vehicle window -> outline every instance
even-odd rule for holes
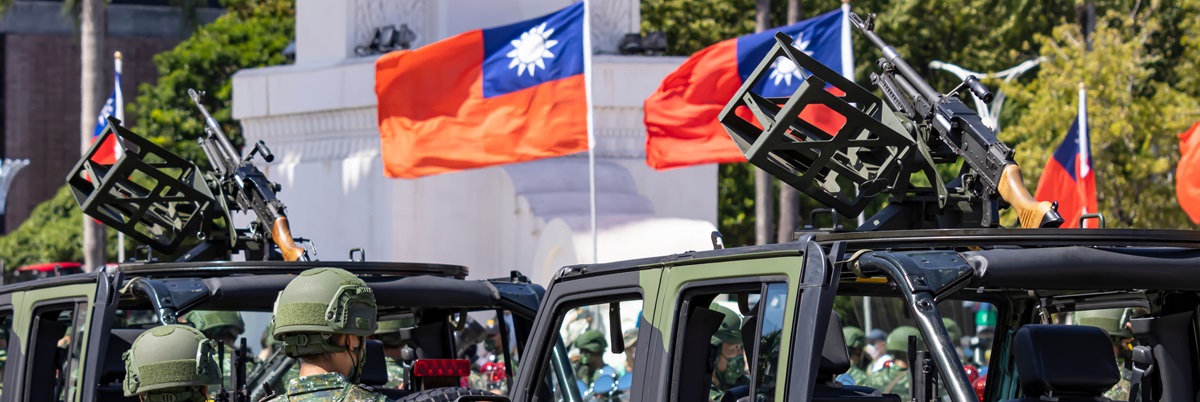
[[[768,284],[765,295],[757,304],[756,309],[761,318],[761,326],[756,353],[755,372],[755,389],[756,401],[773,401],[775,397],[776,382],[779,377],[780,357],[780,350],[783,333],[783,323],[786,310],[787,285],[783,283]]]
[[[82,312],[86,306],[83,302],[64,305],[56,305],[35,310],[33,326],[33,344],[27,365],[30,369],[26,375],[29,382],[27,400],[60,401],[74,401],[77,393],[77,384],[80,374],[80,352],[86,318]]]
[[[643,305],[643,301],[626,299],[585,305],[564,310],[557,315],[558,329],[554,343],[555,349],[551,354],[546,370],[548,378],[540,384],[536,400],[544,400],[548,397],[555,401],[574,400],[595,400],[618,401],[628,400],[631,390],[634,366],[638,321]],[[618,354],[612,342],[620,342],[624,350]],[[621,333],[612,333],[617,327]]]
[[[4,376],[6,367],[8,352],[8,341],[12,327],[13,315],[12,310],[0,312],[0,394],[1,396],[4,386]]]
[[[470,322],[466,329],[457,331],[459,356],[471,362],[471,373],[469,381],[471,387],[506,396],[511,385],[512,374],[516,372],[520,357],[511,313],[503,310],[474,312],[470,314]]]
[[[678,358],[673,369],[676,386],[673,399],[682,401],[697,400],[721,401],[728,393],[733,400],[749,396],[752,361],[755,356],[743,339],[754,339],[758,321],[753,317],[761,298],[761,284],[751,283],[745,285],[746,291],[730,292],[728,288],[692,291],[685,295],[685,308],[679,312],[676,342],[672,347]],[[776,347],[778,342],[767,339],[756,343],[765,354]],[[761,365],[774,365],[778,356],[777,352],[775,358],[757,359]]]

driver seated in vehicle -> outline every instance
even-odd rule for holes
[[[598,379],[604,376],[610,376],[615,381],[616,371],[602,360],[604,352],[608,347],[608,343],[603,333],[597,330],[586,330],[575,340],[574,345],[579,351],[579,359],[575,371],[577,380],[582,383],[581,392],[591,389]]]
[[[736,387],[749,385],[749,377],[746,369],[747,365],[744,353],[741,328],[742,321],[738,314],[723,306],[716,304],[711,304],[709,309],[722,313],[725,317],[711,340],[711,344],[720,349],[713,364],[714,368],[710,386],[709,400],[716,402],[721,400],[726,392]]]

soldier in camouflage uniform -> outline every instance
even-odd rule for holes
[[[868,376],[865,369],[867,362],[865,351],[866,341],[864,332],[860,328],[852,326],[847,326],[843,328],[843,334],[849,356],[851,367],[845,374],[851,378],[854,384],[863,384]]]
[[[734,311],[714,303],[709,308],[725,315],[725,317],[711,340],[712,344],[719,348],[719,352],[714,363],[714,370],[710,385],[709,400],[714,401],[719,401],[728,389],[749,384],[749,378],[746,371],[745,357],[742,342],[741,319]]]
[[[273,320],[275,341],[283,341],[286,356],[299,359],[301,377],[289,381],[284,394],[276,395],[270,402],[341,401],[346,402],[375,402],[389,400],[376,390],[358,384],[363,370],[366,337],[372,335],[377,330],[375,298],[370,288],[361,279],[349,272],[336,268],[315,268],[303,272],[289,283],[276,300]]]
[[[608,344],[604,334],[597,330],[586,330],[574,340],[574,345],[579,351],[579,361],[575,371],[576,379],[583,382],[588,389],[602,375],[615,375],[615,371],[610,366],[606,365],[602,358]]]
[[[1105,330],[1108,334],[1113,345],[1114,353],[1120,373],[1120,381],[1103,395],[1115,401],[1126,401],[1130,400],[1129,392],[1131,387],[1132,371],[1129,367],[1131,363],[1131,347],[1133,339],[1132,331],[1128,325],[1132,309],[1107,309],[1103,310],[1096,310],[1080,311],[1075,313],[1075,322],[1080,325],[1094,326]]]
[[[866,379],[861,385],[879,390],[883,393],[900,395],[902,400],[909,399],[910,383],[910,378],[908,370],[908,340],[911,335],[917,337],[919,345],[921,341],[921,335],[916,327],[908,326],[900,326],[893,330],[887,337],[886,348],[889,355],[893,356],[893,360],[879,371],[869,374]]]
[[[221,383],[221,374],[215,358],[215,343],[193,328],[181,325],[167,325],[150,329],[139,336],[122,357],[125,363],[126,373],[123,388],[125,397],[138,396],[141,401],[205,402],[207,398],[208,385]]]
[[[498,323],[494,320],[489,320],[485,328],[487,337],[480,343],[488,354],[483,363],[479,364],[478,370],[472,370],[469,381],[472,388],[483,390],[502,395],[507,395],[505,359],[503,348],[503,341]]]
[[[245,325],[240,313],[235,311],[212,311],[196,310],[190,312],[183,317],[184,322],[203,333],[208,339],[222,343],[225,347],[224,353],[220,358],[220,367],[222,371],[224,389],[233,390],[232,377],[233,368],[232,357],[234,353],[235,341],[244,331]],[[219,389],[215,388],[210,390],[210,397],[214,397]],[[253,366],[247,366],[245,373],[253,370]]]
[[[388,375],[388,381],[384,386],[390,388],[403,388],[407,377],[406,368],[400,363],[403,346],[405,346],[399,329],[414,326],[411,319],[379,321],[378,325],[378,329],[375,333],[374,337],[382,343],[384,348],[384,352]]]

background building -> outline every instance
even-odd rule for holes
[[[61,13],[62,1],[26,1],[16,0],[0,18],[0,97],[4,106],[0,110],[0,154],[7,158],[28,158],[32,163],[18,175],[9,191],[6,212],[1,230],[5,233],[16,228],[25,220],[36,205],[53,197],[80,156],[80,53],[79,30],[76,22]],[[134,102],[139,84],[156,80],[158,75],[152,60],[154,55],[172,48],[189,35],[191,26],[171,0],[112,0],[107,9],[106,55],[121,50],[124,60],[122,89],[127,102]],[[213,8],[197,9],[196,26],[214,20],[223,11]],[[112,88],[113,63],[109,62],[106,68],[106,96]],[[217,0],[210,0],[208,5],[217,6]]]
[[[453,2],[422,0],[365,0],[347,1],[297,0],[296,64],[240,71],[234,78],[234,117],[241,120],[247,144],[264,139],[276,156],[275,163],[266,166],[267,175],[282,184],[294,235],[316,240],[320,260],[344,259],[350,247],[365,247],[368,259],[441,262],[468,265],[474,278],[504,276],[517,269],[542,283],[562,265],[592,261],[592,241],[589,217],[587,155],[579,155],[409,180],[390,179],[383,177],[374,87],[374,56],[359,56],[356,49],[370,45],[379,26],[405,26],[415,34],[414,48],[469,30],[512,23],[553,12],[572,3],[565,0],[457,0]],[[657,172],[644,164],[644,134],[641,103],[684,58],[616,55],[617,46],[625,34],[639,32],[640,18],[638,0],[596,0],[592,2],[594,102],[597,165],[599,261],[608,261],[709,248],[717,214],[716,165]]]

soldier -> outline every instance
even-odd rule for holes
[[[233,311],[212,311],[194,310],[184,316],[185,323],[200,331],[209,339],[225,345],[225,352],[220,358],[224,388],[233,390],[232,377],[233,368],[232,357],[234,353],[235,341],[244,331],[244,322],[239,312]],[[210,397],[215,395],[217,389],[213,389]],[[247,367],[246,372],[250,371],[254,367]]]
[[[880,371],[887,363],[891,361],[893,357],[887,353],[886,349],[888,333],[878,328],[874,328],[868,333],[866,338],[867,342],[866,351],[868,355],[873,359],[867,370],[868,374]]]
[[[390,388],[403,388],[405,383],[406,375],[405,369],[400,363],[403,347],[405,346],[399,332],[401,328],[412,327],[412,319],[405,320],[392,320],[380,321],[378,324],[378,329],[373,336],[383,344],[384,352],[388,375],[388,381],[384,386]]]
[[[866,341],[864,332],[859,327],[849,326],[843,327],[843,334],[849,356],[851,367],[845,374],[852,380],[854,384],[863,384],[867,378],[867,374],[863,367],[866,367],[865,351]]]
[[[921,343],[921,336],[917,328],[910,326],[900,326],[893,330],[887,337],[886,350],[893,358],[889,364],[885,364],[880,371],[869,374],[862,385],[877,389],[886,394],[899,394],[904,399],[908,397],[910,386],[910,381],[908,373],[908,340],[910,336],[916,336]]]
[[[576,338],[574,345],[579,351],[579,361],[576,370],[576,378],[589,388],[601,375],[610,375],[615,376],[615,371],[602,360],[603,354],[608,347],[607,341],[604,334],[597,330],[586,330]]]
[[[1128,401],[1131,384],[1132,372],[1129,368],[1131,361],[1133,335],[1129,323],[1132,311],[1131,309],[1107,309],[1103,310],[1092,310],[1075,312],[1076,324],[1099,327],[1108,333],[1114,349],[1114,354],[1120,374],[1120,381],[1103,395],[1108,398],[1117,401]]]
[[[483,390],[502,395],[507,394],[506,374],[506,362],[503,347],[503,340],[498,323],[494,318],[487,322],[485,330],[487,335],[480,344],[487,353],[482,359],[477,371],[473,370],[469,379],[472,388]]]
[[[712,344],[720,349],[714,363],[714,370],[710,385],[710,401],[720,401],[725,392],[732,388],[749,384],[749,378],[746,372],[746,365],[742,341],[741,326],[741,318],[732,310],[714,303],[710,305],[710,309],[723,313],[725,317],[711,340]]]
[[[137,396],[142,401],[207,402],[208,385],[221,383],[221,374],[215,358],[215,344],[196,329],[182,325],[167,325],[150,329],[140,335],[122,357],[125,363],[126,375],[123,385],[125,397]]]
[[[284,350],[288,357],[298,358],[300,365],[300,377],[288,381],[286,393],[270,398],[271,402],[293,402],[334,400],[348,402],[387,401],[386,397],[371,388],[357,384],[361,376],[364,362],[365,338],[377,331],[375,298],[371,290],[362,279],[347,271],[336,268],[315,268],[303,272],[289,283],[276,300],[273,321],[274,327],[273,338],[284,343]]]

